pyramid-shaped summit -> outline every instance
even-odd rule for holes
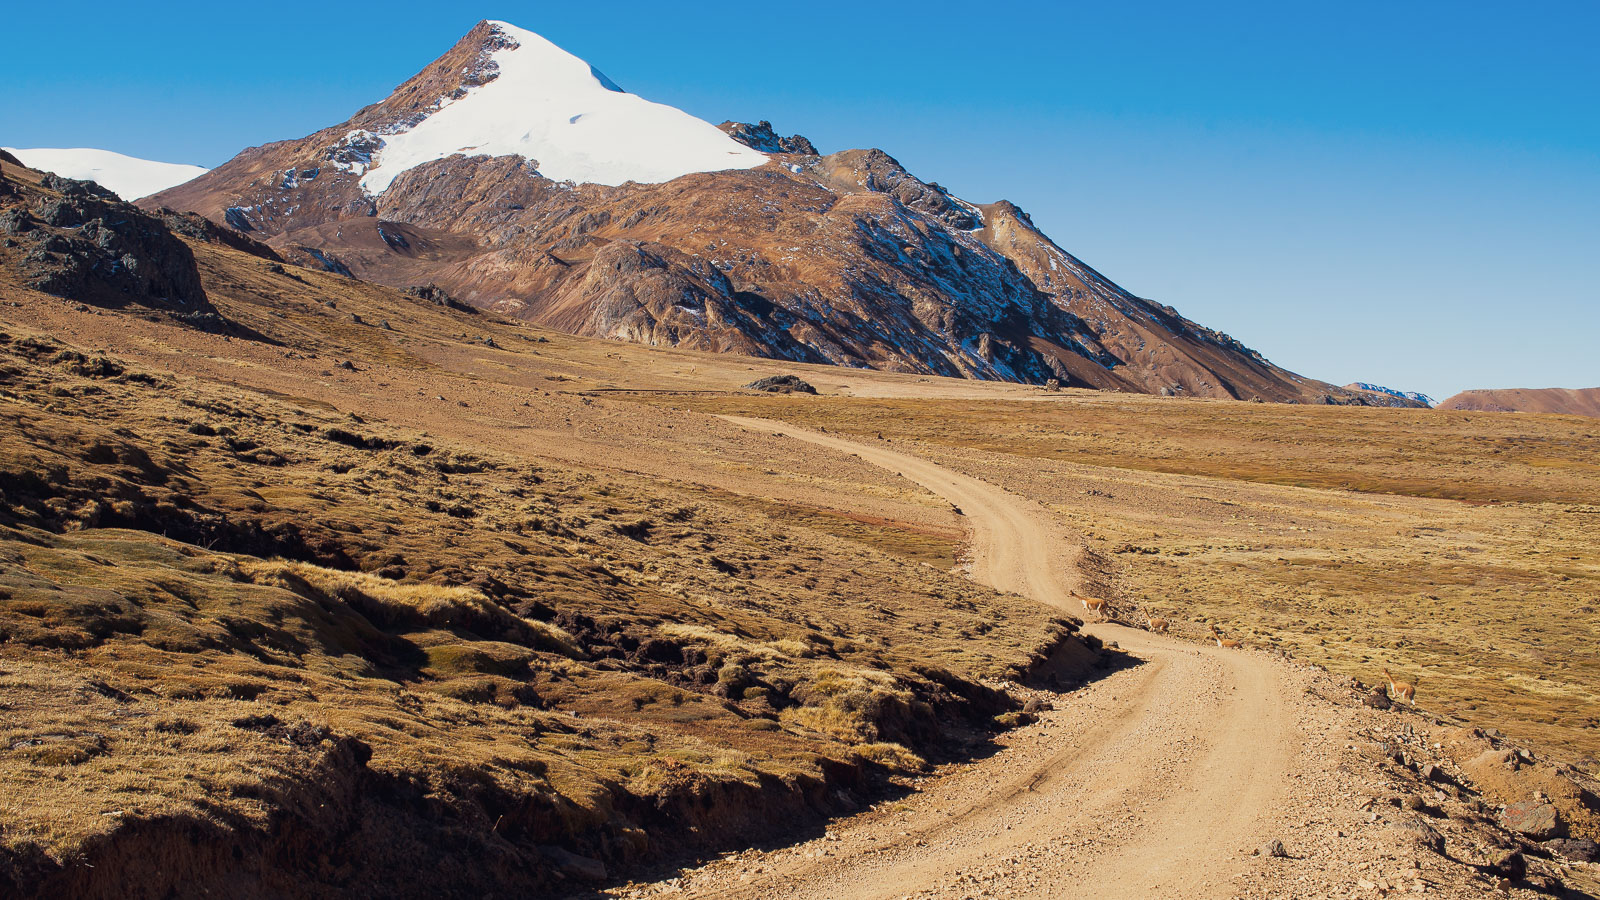
[[[712,125],[675,108],[627,93],[589,64],[537,34],[504,22],[484,22],[467,38],[479,47],[477,65],[468,70],[469,82],[437,98],[434,109],[417,122],[402,121],[381,134],[359,182],[369,193],[380,194],[400,175],[422,164],[457,154],[484,156],[520,156],[536,162],[538,172],[551,180],[616,185],[627,182],[660,183],[691,173],[750,168],[764,164],[768,157],[729,138]]]
[[[823,156],[801,136],[781,137],[766,124],[710,123],[625,92],[589,64],[530,31],[486,20],[383,100],[312,136],[248,149],[216,170],[141,202],[194,211],[265,240],[293,260],[397,287],[434,283],[467,303],[572,333],[694,349],[930,374],[1180,395],[1322,402],[1370,402],[1374,395],[1298,378],[1225,335],[1183,318],[1172,308],[1133,296],[1056,245],[1011,203],[973,204],[913,175],[882,150],[844,150]]]

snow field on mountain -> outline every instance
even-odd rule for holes
[[[617,185],[627,182],[660,183],[691,173],[753,168],[766,162],[768,157],[733,140],[712,125],[674,108],[624,92],[590,65],[534,33],[500,21],[491,24],[519,45],[492,52],[499,76],[455,100],[407,131],[383,137],[384,145],[361,180],[363,189],[379,195],[402,173],[421,164],[457,154],[498,156],[519,155],[536,161],[539,172],[550,180]]]
[[[3,148],[30,168],[80,180],[90,180],[116,193],[124,200],[132,201],[191,180],[209,171],[205,167],[145,160],[106,150],[86,148],[47,148],[19,149]]]

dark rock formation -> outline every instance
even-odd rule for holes
[[[746,123],[726,121],[717,126],[735,140],[761,152],[818,156],[818,151],[808,139],[798,134],[787,137],[780,137],[774,130],[770,122],[763,120],[753,125]]]
[[[436,305],[467,312],[476,312],[475,308],[460,302],[445,291],[432,284],[422,286],[413,286],[406,289],[405,293],[409,295]]]
[[[759,379],[745,386],[746,388],[771,393],[803,393],[815,395],[817,392],[814,387],[797,376],[786,374],[775,376],[770,376]]]
[[[48,176],[44,184],[67,188],[71,193],[41,197],[24,212],[12,210],[7,230],[20,234],[29,246],[23,259],[27,285],[35,290],[100,306],[119,307],[130,303],[177,312],[214,312],[206,298],[191,250],[158,219],[103,192],[82,190],[87,183]]]

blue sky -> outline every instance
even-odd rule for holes
[[[479,18],[500,18],[537,31],[594,64],[627,89],[714,121],[767,119],[830,150],[875,145],[971,201],[1014,200],[1063,246],[1133,292],[1170,304],[1198,322],[1229,332],[1287,368],[1338,383],[1361,379],[1443,396],[1468,387],[1600,386],[1600,5],[1592,2],[1259,4],[877,3],[833,8],[748,2],[668,4],[404,3],[299,8],[277,4],[33,3],[5,14],[11,32],[40,38],[9,43],[0,106],[0,143],[15,146],[94,146],[165,161],[217,165],[245,146],[307,134],[376,100],[444,50]]]

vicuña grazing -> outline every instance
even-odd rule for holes
[[[1398,700],[1410,705],[1414,704],[1415,690],[1415,685],[1411,683],[1402,681],[1396,681],[1385,667],[1381,672],[1388,684],[1388,694],[1391,700]]]
[[[1214,625],[1209,625],[1209,629],[1212,636],[1219,648],[1241,648],[1241,643],[1237,640],[1224,638],[1219,634]]]
[[[1078,594],[1076,591],[1069,591],[1072,596],[1080,600],[1086,613],[1094,613],[1102,622],[1107,620],[1108,601],[1101,598],[1093,598]]]

